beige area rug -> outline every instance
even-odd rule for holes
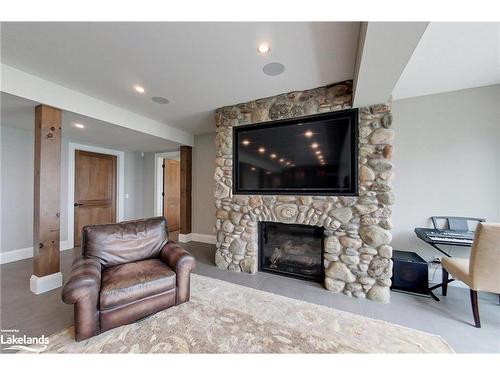
[[[269,293],[198,275],[192,275],[190,302],[165,310],[137,323],[113,329],[98,336],[79,343],[74,341],[73,328],[65,330],[50,337],[50,343],[45,353],[262,353],[447,353],[454,352],[441,337],[381,321]]]

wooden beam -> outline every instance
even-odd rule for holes
[[[33,274],[39,278],[60,272],[60,170],[61,148],[61,124],[62,110],[45,105],[38,105],[35,109],[35,146],[34,191],[34,232],[33,245],[34,251],[33,268]]]
[[[192,232],[191,219],[191,214],[192,200],[191,196],[192,184],[192,147],[188,146],[180,146],[180,161],[181,165],[180,168],[181,172],[180,181],[180,234],[188,234]]]

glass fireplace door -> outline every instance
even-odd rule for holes
[[[259,254],[259,270],[265,272],[276,273],[288,276],[323,282],[324,277],[323,272],[323,228],[315,226],[311,226],[296,224],[288,224],[268,222],[260,222],[260,229]]]

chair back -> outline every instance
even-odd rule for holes
[[[156,257],[168,240],[167,223],[165,217],[155,217],[112,224],[96,225],[84,226],[82,236],[82,256],[98,259],[103,267],[108,267]]]
[[[485,291],[495,293],[500,293],[500,223],[479,223],[476,229],[475,237],[471,252],[469,267],[469,272],[471,276],[472,285],[472,289],[479,291]]]

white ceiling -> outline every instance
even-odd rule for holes
[[[427,28],[402,74],[393,91],[393,99],[399,99],[491,85],[500,83],[500,23],[468,23],[464,22],[454,23],[431,22]]]
[[[157,137],[125,128],[68,111],[63,111],[62,116],[62,133],[63,137],[79,142],[93,145],[97,145],[119,150],[130,151],[157,152],[178,150],[179,145],[173,142]],[[1,126],[17,128],[32,131],[34,130],[34,109],[39,103],[2,92],[1,95]],[[85,125],[85,129],[79,129],[74,126],[75,123],[80,123]]]
[[[2,23],[2,62],[43,78],[82,92],[153,119],[196,134],[214,130],[213,110],[219,107],[291,91],[305,89],[353,78],[359,28],[359,23],[330,22],[326,23],[300,22],[284,23],[106,23]],[[268,62],[279,62],[287,66],[284,74],[273,77],[263,74],[262,67]],[[271,52],[264,56],[256,52],[257,43],[265,40],[271,43]],[[150,96],[163,96],[171,100],[169,105],[157,105],[150,100]],[[142,84],[147,90],[145,95],[139,95],[131,89],[134,84]]]

